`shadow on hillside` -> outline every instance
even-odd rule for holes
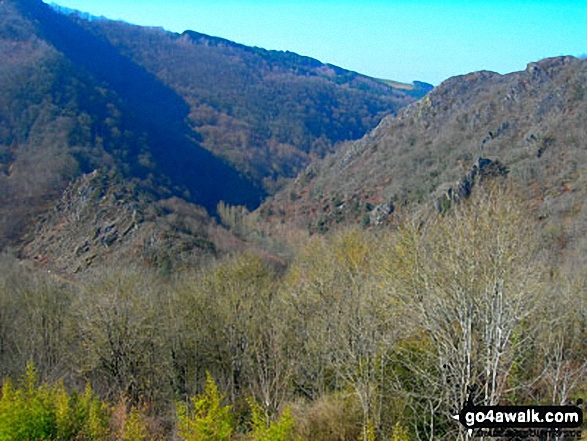
[[[255,209],[266,195],[263,190],[255,186],[225,162],[198,145],[196,141],[189,138],[190,130],[186,123],[190,108],[180,96],[166,86],[152,74],[122,55],[106,41],[98,38],[65,16],[58,13],[39,0],[19,0],[18,5],[22,13],[36,21],[40,32],[57,49],[73,62],[86,70],[97,80],[105,83],[121,97],[135,117],[139,129],[149,134],[151,153],[164,174],[170,178],[175,186],[188,188],[192,201],[202,205],[211,213],[215,213],[217,203],[222,200],[232,205],[245,205],[250,209]]]

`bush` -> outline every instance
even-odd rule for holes
[[[291,414],[291,410],[288,406],[277,421],[269,421],[259,404],[252,400],[249,400],[252,415],[251,424],[252,430],[246,438],[251,441],[296,441],[302,439],[295,436],[294,429],[295,421]]]
[[[0,441],[39,440],[78,440],[89,439],[98,441],[108,439],[109,432],[108,427],[109,413],[108,409],[93,393],[89,385],[81,396],[76,394],[69,395],[61,382],[55,386],[50,386],[46,384],[39,384],[38,376],[33,365],[29,364],[24,375],[16,387],[9,379],[4,382],[0,399]]]
[[[126,418],[124,422],[123,428],[123,432],[122,441],[143,441],[148,438],[147,427],[143,416],[140,412],[136,407],[132,407]]]
[[[321,441],[334,441],[357,440],[361,437],[362,420],[363,416],[359,404],[353,395],[339,393],[322,396],[312,401],[306,401],[300,400],[291,407],[296,421],[296,432],[300,434],[304,440]]]
[[[214,381],[208,372],[205,390],[203,394],[197,396],[192,398],[192,407],[182,403],[177,403],[178,423],[178,435],[180,440],[187,441],[227,441],[231,439],[234,429],[233,419],[231,413],[231,406],[221,406],[222,398]]]

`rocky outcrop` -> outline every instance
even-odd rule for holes
[[[499,160],[493,160],[486,158],[479,157],[468,174],[459,181],[455,187],[450,187],[443,196],[436,200],[436,207],[439,212],[444,211],[450,204],[450,202],[458,202],[468,198],[471,194],[475,186],[490,178],[503,177],[510,173],[506,166],[502,164]]]
[[[129,258],[152,265],[161,266],[164,261],[186,260],[202,254],[214,253],[214,245],[207,237],[207,226],[212,221],[202,209],[175,198],[161,201],[152,200],[132,183],[125,181],[114,172],[95,171],[79,177],[67,187],[53,209],[41,217],[34,233],[23,251],[24,255],[38,262],[64,272],[75,273],[94,265],[115,261],[120,258]]]
[[[374,209],[369,213],[369,224],[376,226],[382,225],[389,215],[390,215],[394,212],[395,208],[392,202],[384,203],[376,205]]]
[[[392,201],[396,212],[414,204],[432,204],[467,197],[478,183],[493,176],[507,175],[519,187],[528,191],[528,196],[538,208],[544,201],[548,215],[559,228],[561,223],[554,220],[567,216],[587,218],[585,204],[573,203],[587,197],[587,174],[584,169],[587,137],[587,60],[570,57],[556,57],[530,64],[526,70],[505,75],[485,71],[455,77],[447,80],[418,102],[400,110],[397,115],[385,118],[377,128],[359,141],[345,144],[333,155],[312,165],[313,175],[294,183],[261,208],[270,221],[296,222],[300,226],[324,224],[325,217],[332,226],[345,223],[371,225],[382,217],[371,210],[377,205]],[[341,215],[323,209],[334,195],[339,195],[344,208]],[[587,234],[580,225],[569,233],[579,244]],[[288,197],[296,194],[295,200]]]

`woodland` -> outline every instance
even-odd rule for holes
[[[0,0],[0,441],[66,440],[127,441],[379,441],[468,440],[467,431],[453,418],[468,400],[478,405],[580,405],[587,396],[587,193],[586,60],[563,56],[529,64],[525,71],[504,75],[484,71],[452,78],[435,88],[417,81],[410,85],[375,79],[297,54],[253,48],[190,31],[179,34],[98,18],[34,0]]]
[[[32,267],[4,255],[0,283],[0,373],[13,381],[4,383],[0,409],[0,439],[159,439],[214,440],[243,439],[286,440],[465,439],[464,431],[451,419],[471,394],[477,404],[570,403],[585,394],[586,351],[585,266],[580,262],[559,266],[541,243],[532,207],[520,199],[513,185],[500,182],[477,187],[472,197],[442,214],[430,209],[404,216],[393,228],[375,231],[349,227],[324,235],[296,234],[289,238],[291,258],[287,261],[248,252],[225,256],[199,268],[187,268],[167,273],[121,262],[90,269],[75,280]]]

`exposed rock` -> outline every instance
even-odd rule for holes
[[[166,262],[178,260],[185,261],[203,254],[214,253],[215,246],[207,237],[207,226],[211,221],[202,209],[175,198],[164,201],[153,201],[137,190],[132,182],[126,182],[114,173],[97,171],[81,176],[65,189],[60,200],[51,211],[40,220],[35,233],[22,251],[25,256],[63,271],[76,273],[92,265],[104,263],[126,256],[150,264],[159,266]]]
[[[474,187],[489,178],[493,178],[501,176],[506,176],[509,172],[506,166],[502,164],[499,160],[493,160],[486,158],[479,157],[467,175],[458,182],[455,188],[451,187],[446,191],[445,195],[436,201],[436,207],[438,211],[445,211],[448,206],[446,202],[459,202],[460,200],[467,199],[471,194]]]
[[[389,215],[393,213],[395,208],[392,202],[388,202],[390,203],[385,203],[376,205],[375,207],[369,214],[370,225],[378,226],[382,224]]]
[[[556,57],[532,64],[525,70],[505,75],[489,72],[480,72],[448,79],[418,102],[400,110],[397,116],[386,117],[376,129],[359,141],[342,145],[336,153],[313,165],[314,175],[311,180],[294,183],[265,204],[263,211],[271,222],[293,222],[300,226],[313,225],[323,217],[322,204],[334,194],[343,195],[348,207],[342,216],[327,219],[331,224],[371,224],[371,212],[376,205],[393,200],[397,212],[412,204],[449,203],[457,198],[467,197],[478,182],[493,176],[502,176],[509,170],[508,176],[527,196],[537,208],[552,194],[556,200],[551,218],[586,219],[587,205],[573,202],[558,190],[568,184],[573,190],[568,192],[579,202],[587,196],[586,150],[587,130],[587,60],[570,57]],[[583,243],[587,234],[584,229],[577,227],[569,233],[575,244]],[[477,161],[477,157],[490,158],[491,162]],[[292,192],[299,196],[294,202],[289,196]]]

